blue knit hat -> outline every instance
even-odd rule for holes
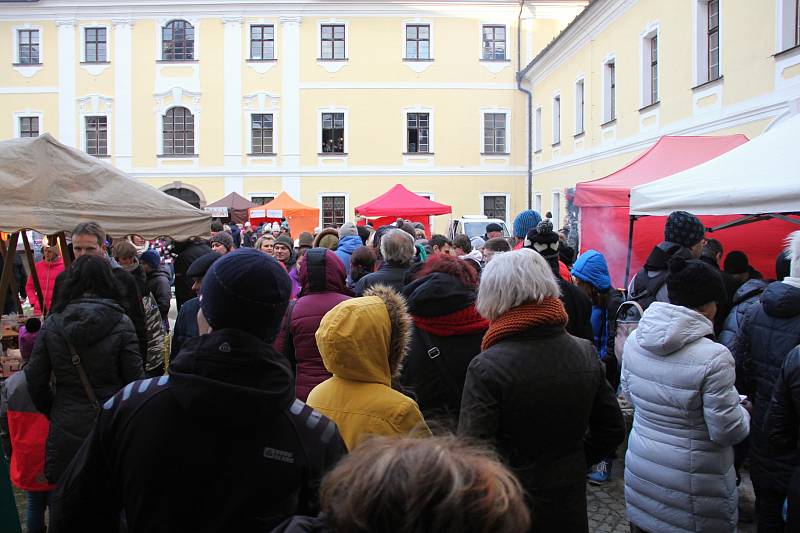
[[[140,263],[150,266],[153,270],[157,269],[160,265],[161,260],[159,254],[152,250],[148,250],[143,253],[140,258]]]
[[[270,342],[275,337],[286,309],[291,292],[291,281],[284,268],[272,257],[251,248],[240,248],[213,263],[203,278],[201,308],[208,323],[215,330],[231,328],[245,331]]]
[[[594,250],[589,250],[581,254],[574,264],[571,272],[573,276],[585,282],[590,284],[603,293],[611,288],[611,282],[607,263],[603,254]]]
[[[542,219],[541,215],[535,210],[526,210],[519,213],[515,218],[513,224],[514,236],[520,238],[525,238],[529,232],[535,228]]]

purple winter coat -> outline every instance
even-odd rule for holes
[[[326,250],[324,254],[324,290],[320,291],[312,288],[313,282],[308,269],[309,258],[308,254],[300,267],[299,278],[302,289],[291,312],[291,322],[288,328],[293,338],[296,363],[296,397],[302,401],[306,400],[309,393],[315,386],[331,377],[325,368],[316,343],[315,334],[324,315],[338,304],[352,297],[352,293],[346,286],[346,273],[343,265],[333,251]],[[285,346],[287,328],[284,321],[274,345],[280,353],[288,353]]]

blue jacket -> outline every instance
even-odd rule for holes
[[[747,312],[752,306],[760,301],[761,294],[766,288],[768,284],[762,280],[756,279],[750,279],[741,286],[736,292],[731,303],[732,307],[728,315],[725,319],[722,330],[719,335],[718,340],[732,351],[741,331],[742,326]]]
[[[351,257],[353,252],[358,248],[363,245],[363,243],[360,237],[356,235],[344,236],[339,240],[338,247],[335,253],[337,257],[341,260],[344,265],[347,276],[349,278],[351,266]]]

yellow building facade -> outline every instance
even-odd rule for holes
[[[534,160],[533,195],[535,208],[553,213],[555,219],[563,220],[567,214],[566,191],[578,182],[602,178],[634,159],[663,135],[720,135],[742,133],[752,138],[764,132],[775,121],[800,109],[800,3],[796,0],[682,0],[666,2],[659,0],[597,0],[591,4],[523,70],[524,85],[533,92],[532,123]]]
[[[284,190],[301,202],[322,208],[320,224],[337,224],[354,218],[354,207],[385,192],[396,183],[453,207],[453,215],[485,214],[510,220],[527,205],[527,98],[517,87],[517,73],[585,8],[587,1],[559,0],[520,3],[513,1],[377,1],[231,2],[201,3],[184,0],[166,2],[41,0],[37,2],[0,2],[0,139],[50,132],[62,142],[107,160],[140,180],[202,207],[234,191],[260,204]],[[444,231],[448,217],[435,217],[433,230]]]

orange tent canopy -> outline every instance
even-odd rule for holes
[[[263,222],[280,222],[280,218],[286,218],[289,223],[293,239],[297,238],[301,232],[307,231],[313,234],[314,228],[319,225],[320,208],[308,206],[297,201],[284,191],[269,203],[248,209],[248,218],[253,226],[257,226]]]

